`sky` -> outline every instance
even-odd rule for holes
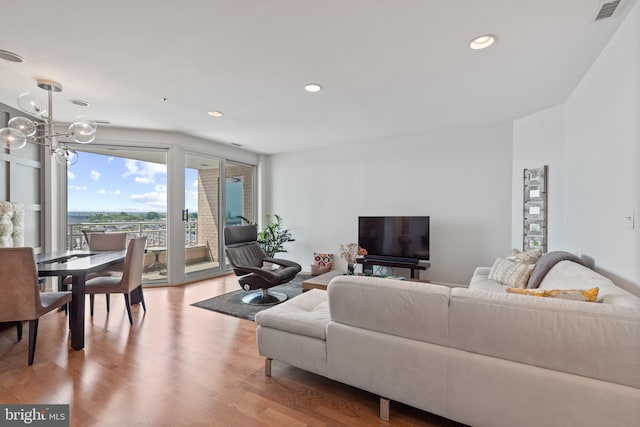
[[[129,159],[120,157],[81,152],[77,163],[69,168],[67,173],[68,183],[68,211],[77,212],[166,212],[167,202],[167,180],[166,165]],[[197,212],[197,169],[185,169],[185,207],[191,212]]]

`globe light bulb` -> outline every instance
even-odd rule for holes
[[[88,126],[90,126],[94,133],[97,129],[97,124],[94,119],[89,116],[83,115],[74,118],[74,123],[83,123],[87,125]]]
[[[52,156],[56,162],[62,165],[67,166],[71,166],[78,162],[78,156],[76,152],[65,147],[57,147],[54,151]]]
[[[78,159],[78,155],[76,151],[75,150],[67,149],[66,148],[67,154],[67,166],[71,166],[77,163]]]
[[[75,120],[69,127],[69,133],[72,139],[76,142],[86,144],[94,141],[97,128],[97,124],[90,117],[86,116],[78,116]]]
[[[21,94],[18,98],[18,105],[21,110],[31,115],[35,115],[44,117],[47,112],[47,103],[43,97],[37,96],[27,92]]]
[[[17,150],[21,149],[26,145],[27,141],[26,137],[19,129],[11,128],[6,128],[0,129],[0,140],[5,148],[12,150]]]
[[[27,137],[34,136],[37,130],[35,123],[31,120],[24,117],[15,117],[8,121],[8,127],[18,130],[23,133]]]

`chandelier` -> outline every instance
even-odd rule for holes
[[[45,146],[49,148],[49,154],[60,164],[70,166],[77,162],[78,156],[75,151],[67,147],[66,142],[60,142],[58,138],[69,138],[77,143],[86,144],[94,141],[97,128],[96,122],[88,116],[79,116],[62,132],[55,130],[63,125],[53,122],[52,99],[53,92],[62,92],[62,85],[55,81],[43,79],[37,79],[37,86],[47,91],[48,101],[46,106],[43,99],[28,93],[23,93],[18,98],[18,107],[23,111],[42,120],[41,122],[18,116],[9,120],[8,127],[0,129],[0,141],[4,147],[14,151],[24,148],[28,142]]]

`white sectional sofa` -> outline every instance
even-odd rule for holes
[[[368,277],[338,276],[330,284],[327,291],[313,290],[258,314],[256,318],[259,351],[266,359],[266,374],[271,375],[271,358],[374,393],[381,397],[381,418],[388,418],[388,400],[398,401],[472,426],[640,426],[640,299],[616,286],[608,279],[577,263],[562,260],[552,267],[540,284],[541,289],[586,289],[599,286],[599,303],[591,303],[505,293],[501,285],[487,279],[488,269],[477,269],[469,287],[452,288],[438,285]]]

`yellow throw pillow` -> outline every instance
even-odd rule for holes
[[[529,277],[535,266],[535,264],[531,264],[507,260],[502,258],[498,258],[492,267],[488,276],[488,279],[496,281],[504,285],[519,288],[525,288],[527,284]]]
[[[586,290],[552,290],[530,289],[512,288],[506,288],[507,293],[511,293],[541,297],[548,297],[572,300],[588,302],[597,302],[597,298],[599,290],[598,287]]]

